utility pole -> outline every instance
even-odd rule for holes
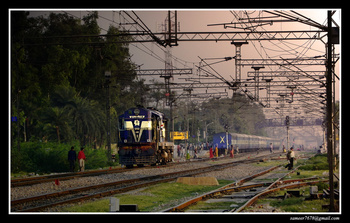
[[[111,76],[111,72],[110,71],[106,71],[104,75],[105,75],[105,79],[106,97],[106,111],[107,137],[107,155],[108,161],[111,161],[111,134],[110,136],[111,131],[110,114],[110,98],[109,89],[111,81],[110,80]]]
[[[266,68],[262,65],[253,65],[251,68],[255,70],[255,78],[254,76],[255,80],[255,100],[258,101],[259,101],[259,70],[262,68]]]
[[[327,112],[326,110],[327,118],[327,147],[328,156],[329,170],[329,174],[330,196],[330,201],[329,212],[335,212],[334,197],[334,186],[333,177],[334,179],[333,172],[333,150],[332,133],[332,129],[333,125],[332,120],[332,110],[333,112],[332,105],[332,67],[333,69],[332,62],[332,11],[328,10],[327,17],[328,22],[327,33],[328,42],[327,43],[327,60],[326,67],[327,71],[326,76],[326,98],[327,104],[326,102]]]
[[[286,116],[285,123],[287,131],[287,146],[286,148],[288,151],[289,147],[289,129],[290,123],[289,116]]]
[[[244,44],[248,44],[248,42],[246,41],[232,41],[231,44],[235,45],[236,49],[235,62],[235,81],[238,85],[240,83],[241,79],[241,46]]]
[[[228,126],[226,123],[224,127],[225,128],[226,136],[226,150],[224,151],[227,151],[229,146],[228,137]],[[224,155],[226,155],[225,153]]]

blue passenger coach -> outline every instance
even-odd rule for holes
[[[250,135],[245,134],[231,133],[222,132],[220,133],[214,134],[213,139],[213,148],[218,145],[219,153],[219,154],[223,154],[225,150],[225,149],[230,148],[232,144],[235,151],[236,153],[237,151],[237,146],[239,151],[240,152],[250,152],[260,150],[270,150],[271,146],[271,142],[273,150],[278,150],[280,146],[280,141],[281,140],[272,138],[260,136]]]

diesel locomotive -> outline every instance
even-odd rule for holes
[[[148,108],[138,107],[129,109],[119,116],[119,135],[118,139],[119,155],[120,164],[124,165],[127,167],[131,167],[135,164],[139,166],[150,165],[165,164],[173,160],[173,143],[168,141],[166,136],[167,120],[163,113],[153,108]]]

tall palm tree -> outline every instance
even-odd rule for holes
[[[67,114],[67,110],[66,108],[56,107],[49,107],[45,109],[43,113],[42,120],[45,124],[44,125],[44,132],[49,135],[48,136],[49,138],[56,134],[58,143],[62,142],[61,141],[61,137],[67,140],[69,140],[72,136],[72,132],[71,128],[69,124],[69,118]]]
[[[80,141],[82,146],[86,144],[86,137],[92,137],[96,135],[102,135],[105,129],[104,126],[105,125],[104,120],[104,115],[102,111],[99,106],[98,102],[77,96],[75,96],[73,105],[69,105],[70,109],[68,114],[72,119],[73,123],[75,123],[75,128],[76,134]]]

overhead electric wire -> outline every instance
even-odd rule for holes
[[[301,52],[295,51],[297,53],[296,58],[300,58],[304,56],[312,47],[312,46],[315,42],[316,41],[307,41],[300,46],[298,46],[298,48],[300,47],[304,47],[303,48]],[[290,49],[288,50],[287,50],[273,42],[274,41],[268,41],[270,42],[276,47],[277,47],[285,52],[288,52],[289,55],[291,51],[291,48],[283,41],[279,41],[286,47]],[[260,41],[260,46],[263,51],[265,52],[265,56],[268,58],[273,60],[272,57],[265,51],[269,48],[263,46],[261,42]],[[284,14],[282,13],[284,17],[295,20],[295,21],[299,21],[300,19],[293,18],[293,16]],[[251,20],[247,12],[244,13],[247,17],[247,22],[242,23],[242,26],[247,24]],[[315,25],[320,28],[320,24],[316,24],[316,22],[313,24],[308,23],[310,22],[301,21],[305,24],[311,25]],[[257,53],[263,58],[261,54],[254,44],[253,45]],[[231,11],[231,13],[235,16],[238,21],[240,20],[236,13]],[[287,68],[291,70],[287,65],[283,65],[284,68]],[[310,77],[311,76],[304,72],[305,76],[306,76],[310,78]],[[297,69],[301,72],[300,68],[294,65]],[[309,90],[306,86],[304,91]],[[309,19],[308,21],[314,22],[313,20]],[[300,86],[300,88],[304,88],[304,86]],[[307,18],[305,17],[303,16],[303,18]],[[261,28],[265,30],[263,27]],[[292,65],[292,61],[291,64],[289,65]],[[260,17],[260,12],[259,15]]]
[[[279,45],[272,41],[268,41],[273,45],[281,50],[280,52],[284,51],[292,55],[297,55],[296,59],[302,57],[311,49],[312,51],[312,45],[316,42],[314,41],[310,40],[305,42],[301,45],[294,44],[298,47],[292,48],[286,44],[294,45],[288,42],[282,41],[278,41],[283,45]],[[293,15],[291,13],[277,11],[278,17],[279,16],[291,19],[309,25],[320,26],[320,24],[297,13],[293,11]],[[252,35],[256,35],[253,30],[257,30],[257,27],[253,26],[250,16],[256,12],[249,12],[247,11],[243,12],[246,16],[247,22],[242,21],[246,18],[241,17],[235,12],[230,12],[236,17],[237,21],[241,21],[243,23],[240,23],[242,28],[247,28],[247,23],[251,24]],[[149,48],[143,43],[141,43],[142,48],[136,44],[130,44],[148,55],[153,57],[159,61],[165,63],[164,57],[158,55],[154,50]],[[131,24],[138,25],[140,28],[151,36],[153,34],[151,30],[143,22],[137,15],[133,10],[132,12],[136,18],[135,18],[124,11],[128,17],[132,19],[134,23],[128,23]],[[256,51],[260,56],[262,58],[268,58],[273,61],[274,56],[269,55],[268,50],[274,51],[276,52],[277,50],[270,49],[265,46],[259,41],[260,45],[260,51],[253,41],[252,43]],[[204,71],[224,82],[229,83],[228,81],[213,68],[209,66],[210,68],[215,74],[209,71],[203,69],[204,66],[195,66],[200,70]],[[188,67],[187,63],[194,65],[194,63],[185,61],[172,55],[172,60],[176,61],[183,65],[183,66]],[[165,50],[160,46],[161,44],[155,39],[158,44],[155,45],[165,54]],[[100,17],[110,22],[116,23],[117,22],[108,19],[100,15]],[[261,19],[263,12],[259,11],[259,19]],[[299,52],[295,50],[302,47],[303,49]],[[290,65],[285,65],[280,67],[288,68]],[[272,71],[274,70],[271,67],[268,68]],[[265,56],[260,52],[263,51]],[[284,45],[288,49],[283,48]],[[281,54],[276,56],[282,56]],[[178,66],[172,66],[175,68]],[[301,16],[303,18],[298,18]],[[265,30],[264,27],[261,28]],[[208,65],[208,64],[204,61]]]

